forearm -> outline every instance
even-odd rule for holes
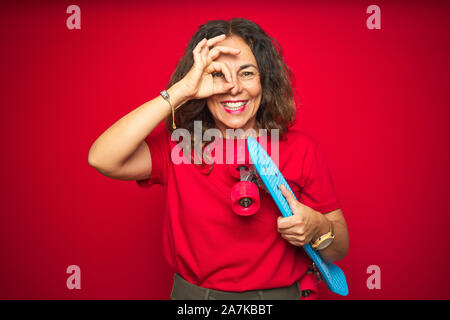
[[[325,214],[318,213],[320,216],[320,226],[313,240],[314,241],[320,236],[328,232],[329,232],[329,225],[330,221],[333,224],[335,237],[332,243],[326,248],[322,250],[317,251],[320,255],[325,261],[332,262],[343,259],[346,255],[348,251],[349,243],[348,231],[345,222],[338,221],[331,219]]]
[[[104,168],[106,170],[114,170],[114,168],[120,167],[136,150],[142,142],[158,125],[162,121],[171,114],[171,106],[160,95],[152,100],[145,103],[124,116],[110,127],[102,134],[97,139],[93,144],[89,152],[89,162],[92,166]],[[170,96],[170,102],[175,109],[189,100],[182,84],[179,81],[167,90]]]

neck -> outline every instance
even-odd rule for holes
[[[226,127],[226,126],[216,124],[216,125],[221,132],[223,137],[227,139],[245,139],[251,136],[255,138],[258,137],[264,134],[259,130],[262,128],[260,124],[256,121],[254,121],[251,126],[247,124],[247,125],[241,128],[237,128],[235,129]]]

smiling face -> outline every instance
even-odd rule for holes
[[[207,100],[207,104],[208,108],[215,120],[216,125],[225,137],[225,129],[241,129],[245,130],[253,128],[256,129],[256,114],[260,106],[262,91],[260,80],[260,76],[256,60],[250,48],[243,39],[237,36],[233,35],[218,43],[217,46],[226,46],[240,49],[239,55],[221,54],[215,61],[224,63],[230,70],[234,86],[228,92],[211,96]],[[214,72],[212,75],[215,82],[226,81],[223,73]]]

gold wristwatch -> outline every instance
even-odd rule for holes
[[[333,224],[330,220],[329,225],[330,223],[330,230],[328,233],[324,234],[317,239],[314,243],[311,243],[311,247],[316,250],[322,250],[328,247],[333,241],[335,237],[333,225]]]

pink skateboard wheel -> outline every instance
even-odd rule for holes
[[[248,181],[239,181],[232,186],[231,194],[232,210],[237,214],[242,216],[246,216],[254,214],[259,210],[260,206],[260,202],[259,191],[258,187],[255,183]]]

